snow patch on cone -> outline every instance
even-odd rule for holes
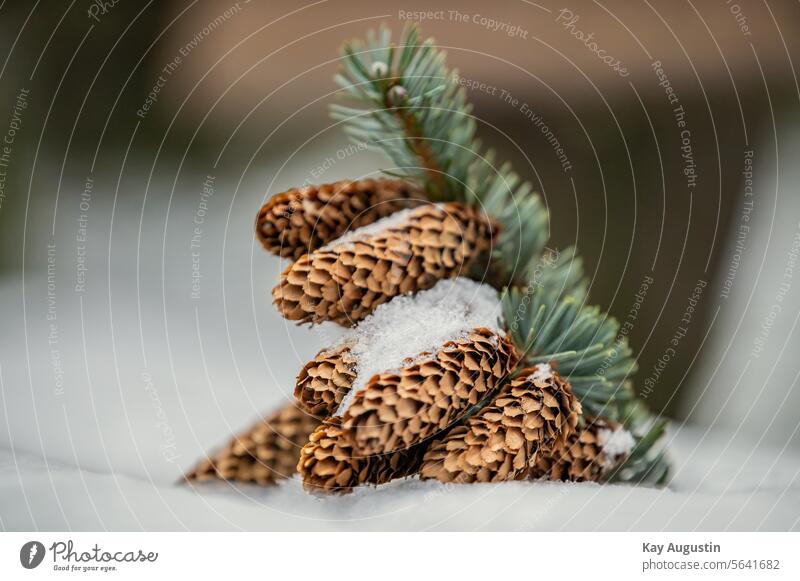
[[[414,208],[411,208],[398,211],[386,217],[380,219],[372,223],[355,229],[348,232],[319,249],[323,251],[328,250],[334,247],[347,246],[352,246],[353,243],[368,237],[375,235],[400,224],[406,220],[408,216]]]
[[[532,381],[537,380],[550,380],[553,376],[553,370],[550,364],[538,364],[533,372],[526,378]]]
[[[501,305],[498,294],[493,288],[465,278],[441,279],[433,288],[416,294],[399,296],[380,306],[370,315],[340,339],[339,345],[347,344],[355,361],[356,375],[352,388],[344,398],[334,415],[341,417],[350,405],[356,394],[365,387],[370,378],[434,356],[446,342],[466,338],[474,328],[485,327],[499,334],[503,334],[498,322],[501,312]]]
[[[602,465],[607,468],[611,468],[617,464],[621,458],[627,456],[631,451],[636,443],[632,433],[620,426],[615,429],[599,429],[597,435],[597,440],[602,450],[605,457]]]

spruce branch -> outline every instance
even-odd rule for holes
[[[505,291],[502,298],[505,322],[512,340],[521,353],[524,366],[555,361],[561,374],[570,382],[587,415],[606,417],[622,423],[630,430],[636,443],[632,452],[625,462],[608,475],[607,480],[617,482],[636,482],[664,485],[669,475],[669,462],[662,447],[667,421],[656,419],[636,396],[629,376],[636,371],[637,366],[626,338],[620,335],[618,322],[596,307],[586,307],[586,282],[581,264],[572,247],[555,257],[546,254],[533,261],[531,282],[524,290],[514,286]]]
[[[531,184],[520,179],[507,162],[498,167],[495,162],[496,153],[490,149],[484,155],[476,157],[470,166],[466,202],[479,204],[488,214],[496,219],[502,228],[493,251],[493,264],[504,284],[528,284],[539,261],[549,237],[549,215],[540,196],[534,192]],[[480,142],[475,141],[475,151],[480,150]]]
[[[590,415],[598,415],[620,420],[619,405],[634,398],[631,384],[625,379],[637,368],[626,339],[617,340],[618,324],[615,319],[608,317],[597,307],[587,307],[574,296],[566,296],[551,302],[546,299],[530,300],[531,309],[524,307],[525,294],[516,289],[510,289],[503,297],[504,314],[513,340],[522,353],[526,365],[555,361],[561,374],[571,382],[574,392]],[[534,292],[534,296],[547,294]]]
[[[475,138],[476,126],[464,87],[459,85],[457,74],[446,67],[444,52],[439,50],[431,39],[420,42],[418,26],[412,25],[405,29],[398,46],[393,45],[388,27],[369,33],[365,42],[354,40],[343,47],[343,70],[335,79],[352,105],[333,104],[331,108],[332,117],[343,122],[347,133],[356,141],[384,152],[397,167],[386,173],[421,184],[429,198],[435,201],[459,201],[478,205],[499,222],[500,232],[491,257],[502,286],[512,281],[524,284],[528,276],[527,267],[531,259],[539,256],[548,238],[548,215],[540,196],[534,192],[530,183],[520,179],[507,163],[496,167],[494,151],[487,150],[484,154],[481,142]]]
[[[385,153],[396,167],[387,173],[419,184],[432,201],[456,201],[478,206],[500,224],[500,232],[492,251],[493,278],[501,281],[504,323],[526,366],[554,360],[561,374],[569,380],[586,413],[621,421],[634,435],[637,444],[628,458],[608,479],[664,483],[670,466],[659,444],[663,439],[666,421],[656,419],[636,397],[629,377],[638,368],[626,337],[620,334],[618,322],[599,308],[586,306],[587,285],[580,260],[572,247],[555,255],[545,250],[549,235],[549,214],[540,196],[505,163],[497,165],[495,151],[485,150],[476,136],[476,125],[465,90],[445,64],[445,55],[430,38],[422,42],[417,25],[406,27],[397,46],[393,44],[388,27],[367,33],[366,41],[354,40],[344,45],[342,73],[335,77],[350,105],[333,104],[331,115],[342,122],[352,139]]]
[[[343,71],[335,78],[346,96],[356,103],[353,107],[332,105],[332,116],[345,122],[347,133],[353,138],[384,151],[398,167],[392,173],[423,184],[431,199],[450,201],[460,199],[467,182],[468,169],[473,157],[471,149],[474,142],[475,124],[464,88],[460,86],[445,65],[445,53],[437,49],[432,38],[420,43],[418,27],[413,25],[406,28],[397,47],[392,43],[390,30],[383,25],[377,33],[370,31],[365,42],[354,40],[343,46]]]

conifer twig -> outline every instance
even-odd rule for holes
[[[627,461],[608,478],[615,480],[664,483],[670,466],[659,446],[666,422],[656,419],[636,397],[629,377],[638,368],[626,337],[620,334],[618,322],[599,308],[586,306],[587,283],[580,260],[571,247],[554,256],[544,251],[549,237],[549,216],[541,197],[505,163],[497,165],[493,150],[485,150],[476,136],[476,125],[465,90],[445,64],[445,55],[430,38],[421,42],[419,28],[413,24],[405,29],[398,45],[393,44],[388,27],[367,34],[366,42],[355,40],[343,46],[343,72],[335,78],[352,105],[332,105],[332,117],[343,122],[350,137],[385,153],[396,166],[386,173],[418,183],[432,201],[459,201],[478,206],[500,224],[500,233],[492,250],[492,265],[503,291],[504,322],[525,366],[554,361],[563,377],[568,378],[587,413],[622,422],[636,437],[636,446]]]

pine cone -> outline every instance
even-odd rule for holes
[[[274,196],[259,211],[256,221],[256,234],[266,250],[274,254],[295,260],[304,254],[311,252],[341,236],[348,230],[367,225],[409,205],[415,193],[411,185],[403,180],[361,179],[292,189]]]
[[[454,277],[465,272],[480,253],[490,248],[495,230],[488,217],[476,208],[456,203],[446,203],[419,207],[385,219],[390,221],[380,231],[354,235],[299,258],[282,273],[280,282],[273,290],[273,299],[279,311],[289,320],[317,323],[330,320],[348,327],[365,317],[375,308],[395,296],[430,288],[440,279]]]
[[[633,444],[633,440],[629,433],[624,430],[620,424],[607,419],[598,417],[589,420],[587,424],[571,433],[565,441],[548,452],[539,454],[529,476],[533,479],[545,478],[550,480],[589,481],[599,481],[626,458]],[[615,446],[616,450],[610,450],[607,442],[612,434],[624,434],[629,438],[628,446],[623,447]],[[622,451],[626,447],[628,451]]]
[[[344,431],[337,424],[337,420],[333,419],[315,430],[311,435],[308,442],[302,449],[297,469],[303,479],[304,488],[310,492],[339,493],[351,492],[355,486],[371,484],[376,485],[386,483],[393,479],[408,476],[417,472],[425,449],[420,446],[387,454],[361,456],[354,452]]]
[[[345,395],[349,391],[356,376],[353,359],[347,346],[344,345],[332,350],[321,350],[316,357],[304,366],[298,375],[294,393],[301,406],[313,415],[324,417],[332,415],[337,409]]]
[[[445,482],[470,483],[525,479],[539,451],[564,442],[576,427],[581,410],[580,404],[573,394],[570,384],[547,365],[539,365],[522,371],[520,375],[504,387],[492,403],[467,420],[464,425],[454,429],[444,438],[434,443],[426,453],[421,470],[421,479],[435,479]]]
[[[187,481],[205,482],[219,479],[224,480],[270,485],[295,473],[301,447],[308,441],[309,435],[320,425],[320,421],[299,408],[291,401],[279,410],[259,422],[243,433],[232,439],[226,447],[204,460],[192,471],[185,476]]]
[[[449,427],[464,416],[468,410],[489,395],[512,370],[517,360],[516,352],[509,340],[486,328],[476,328],[466,338],[445,343],[435,354],[397,370],[377,375],[371,378],[364,389],[355,394],[353,401],[343,414],[342,427],[348,431],[354,448],[363,455],[389,452],[413,446]]]

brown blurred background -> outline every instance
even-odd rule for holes
[[[548,2],[346,2],[331,0],[306,5],[287,1],[233,3],[225,0],[188,2],[51,3],[34,8],[27,2],[7,2],[0,10],[0,53],[8,56],[3,72],[0,112],[9,117],[20,88],[30,89],[30,102],[13,152],[14,160],[0,214],[3,272],[10,277],[23,266],[23,232],[27,217],[27,244],[51,228],[53,193],[77,197],[91,171],[97,192],[114,187],[124,161],[126,173],[139,174],[121,194],[130,195],[154,173],[174,177],[178,204],[184,182],[193,184],[213,166],[220,184],[254,181],[268,194],[284,190],[347,142],[327,116],[341,42],[383,22],[399,33],[411,12],[432,12],[421,23],[425,35],[434,35],[464,78],[487,86],[470,90],[483,139],[500,150],[543,193],[551,211],[553,246],[577,244],[592,276],[591,299],[624,320],[636,302],[643,280],[653,277],[630,335],[641,362],[637,383],[658,377],[649,399],[655,409],[683,417],[691,412],[698,367],[695,359],[711,322],[726,302],[718,292],[731,264],[735,227],[742,213],[745,157],[752,149],[757,165],[778,157],[775,144],[798,125],[798,87],[792,64],[799,61],[800,5],[796,2],[573,1],[565,5]],[[569,163],[565,170],[543,131],[524,112],[533,110],[562,146]],[[341,162],[329,175],[342,178],[367,165],[382,166],[379,158]],[[591,32],[598,48],[624,65],[624,77],[603,62],[584,39]],[[698,281],[708,284],[689,323],[682,321]],[[669,364],[654,374],[679,327],[686,327]],[[46,255],[30,251],[24,259],[26,268],[44,268]],[[678,101],[672,103],[653,63],[658,61]],[[139,113],[162,76],[162,85],[149,110]],[[687,161],[681,130],[687,129],[692,158]],[[683,106],[685,127],[677,126],[676,106]],[[696,181],[686,179],[687,163],[695,169]],[[764,203],[755,212],[773,212],[776,205]],[[754,274],[741,271],[736,284]]]

